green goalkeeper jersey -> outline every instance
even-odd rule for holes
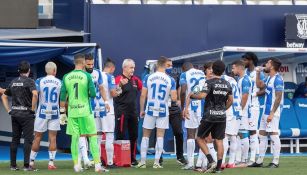
[[[90,97],[94,97],[96,96],[95,87],[90,74],[84,71],[80,70],[74,70],[64,75],[61,90],[61,101],[66,101],[66,98],[68,98],[68,117],[76,118],[79,117],[87,117],[91,115],[92,111],[90,101]]]

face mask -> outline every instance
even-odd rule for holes
[[[88,73],[92,73],[93,72],[93,68],[85,68]]]
[[[168,74],[171,74],[172,72],[172,67],[168,68],[164,71]]]

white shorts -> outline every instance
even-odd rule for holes
[[[168,129],[169,127],[169,118],[168,116],[166,117],[150,116],[146,114],[143,122],[143,128],[148,129],[160,128],[161,129]]]
[[[185,119],[184,126],[186,128],[192,129],[196,129],[198,128],[200,124],[201,116],[197,116],[197,112],[191,111],[190,109],[189,113],[190,117],[189,115],[190,119]]]
[[[60,123],[59,119],[44,119],[37,117],[35,118],[34,131],[39,132],[44,132],[48,130],[54,131],[58,131],[62,129],[60,127]]]
[[[280,116],[276,115],[275,114],[271,122],[267,123],[267,121],[268,115],[263,115],[260,122],[260,126],[259,130],[263,130],[267,132],[279,132],[279,126]]]
[[[248,121],[248,117],[246,116],[242,116],[241,119],[240,121],[239,119],[240,125],[239,129],[242,130],[248,130],[249,126]]]
[[[260,112],[260,108],[258,107],[251,107],[250,110],[250,115],[251,115],[249,119],[248,117],[248,130],[252,131],[256,131],[258,128],[258,124]]]
[[[99,117],[95,118],[95,120],[97,132],[114,132],[115,130],[115,115],[113,114],[108,114],[102,118]]]
[[[225,133],[229,135],[236,136],[234,135],[238,135],[239,129],[240,124],[241,120],[237,120],[236,117],[232,117],[232,119],[230,120],[226,120],[226,126]]]

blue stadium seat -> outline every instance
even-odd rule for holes
[[[293,104],[291,100],[286,98],[285,100],[284,98],[284,105],[282,113],[280,119],[280,137],[284,137],[282,138],[289,137],[298,137],[297,132],[300,127]]]
[[[300,127],[300,137],[307,137],[307,98],[298,98],[296,99],[295,100],[294,106],[296,113],[297,117]]]
[[[286,98],[293,99],[294,94],[296,89],[297,89],[297,84],[296,84],[293,82],[285,82],[284,85],[284,97]]]

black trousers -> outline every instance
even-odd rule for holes
[[[181,110],[175,110],[175,111],[170,108],[169,123],[171,125],[173,132],[174,135],[176,140],[176,153],[177,159],[179,158],[183,158],[183,134],[182,125]]]
[[[138,116],[136,110],[127,109],[125,110],[116,109],[115,112],[116,123],[115,130],[116,140],[123,140],[126,138],[125,135],[127,132],[128,131],[129,138],[130,142],[131,158],[131,162],[137,161],[136,160],[136,154],[138,131]]]
[[[34,137],[34,116],[23,117],[13,116],[11,117],[12,123],[12,141],[10,147],[10,163],[13,167],[17,166],[16,162],[17,150],[20,143],[20,140],[23,134],[24,140],[24,167],[28,167],[29,165],[31,148]]]

